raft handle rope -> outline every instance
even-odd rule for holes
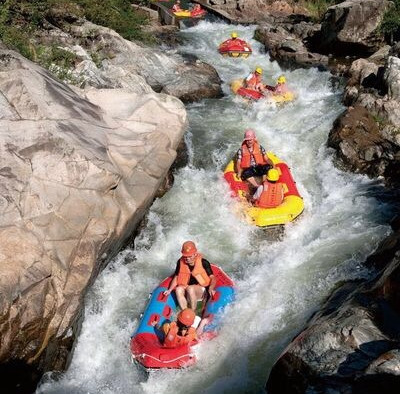
[[[174,359],[169,360],[167,361],[163,361],[158,358],[155,357],[145,353],[143,353],[133,358],[140,358],[144,359],[146,357],[165,364],[177,361],[182,358],[187,357],[192,358],[195,356],[192,354],[188,354],[182,355]]]

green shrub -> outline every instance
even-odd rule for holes
[[[342,2],[342,0],[295,0],[295,2],[307,9],[310,12],[312,19],[316,21],[320,21],[328,8],[329,7],[335,4]]]
[[[400,36],[400,0],[391,0],[394,4],[390,9],[386,11],[380,27],[381,32],[385,34],[388,37],[390,37],[390,41],[393,41],[394,36],[397,40]]]

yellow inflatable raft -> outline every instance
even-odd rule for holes
[[[248,186],[246,182],[238,178],[234,168],[234,160],[230,161],[224,171],[224,177],[229,184],[234,196],[238,197],[241,203],[241,210],[249,222],[260,227],[279,225],[283,225],[296,219],[304,211],[304,202],[298,191],[287,164],[279,159],[272,153],[268,151],[267,155],[279,172],[280,176],[278,181],[284,184],[285,190],[283,203],[275,208],[262,208],[251,205],[246,198],[248,191]]]
[[[293,101],[296,97],[293,92],[288,92],[284,94],[276,95],[272,94],[267,96],[260,92],[250,89],[243,87],[243,79],[239,80],[235,80],[231,82],[231,89],[233,93],[241,96],[246,99],[257,100],[262,99],[266,99],[275,103],[281,104]]]

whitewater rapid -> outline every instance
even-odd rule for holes
[[[134,249],[124,249],[98,278],[86,298],[83,324],[69,369],[57,379],[48,376],[38,389],[38,393],[110,394],[115,393],[262,393],[271,367],[280,353],[332,290],[343,280],[366,277],[370,273],[360,264],[390,230],[387,224],[391,208],[379,199],[379,184],[362,176],[340,171],[333,165],[333,154],[325,144],[333,122],[343,109],[340,99],[342,92],[330,73],[314,69],[285,72],[289,85],[298,93],[298,101],[281,108],[272,107],[260,102],[250,106],[230,94],[229,81],[245,76],[258,65],[264,69],[264,81],[272,85],[282,72],[276,62],[271,62],[261,45],[253,39],[254,27],[232,26],[220,23],[201,22],[197,26],[180,32],[186,43],[178,49],[183,53],[194,54],[216,68],[223,82],[224,98],[211,99],[188,105],[189,127],[185,137],[189,153],[189,164],[175,173],[175,183],[170,191],[152,205],[144,228],[136,239]],[[219,337],[196,348],[198,363],[189,369],[156,371],[146,376],[130,360],[129,340],[139,323],[140,314],[145,308],[148,295],[157,284],[174,270],[182,242],[189,239],[195,241],[206,258],[222,267],[235,281],[237,288],[236,301],[225,310],[224,323]],[[222,175],[223,168],[238,148],[246,127],[254,128],[262,145],[288,163],[305,203],[305,211],[295,223],[289,224],[280,240],[273,239],[264,231],[239,220]],[[234,30],[253,46],[253,55],[246,60],[223,58],[215,49]]]

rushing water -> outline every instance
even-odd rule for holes
[[[340,103],[341,90],[331,83],[331,74],[314,69],[285,72],[287,79],[299,96],[296,102],[281,108],[269,106],[262,102],[249,106],[230,94],[229,83],[234,78],[243,77],[258,64],[264,68],[264,80],[271,85],[282,72],[276,62],[271,62],[259,43],[252,39],[254,27],[235,26],[241,37],[251,43],[255,53],[247,60],[222,58],[216,51],[218,44],[228,37],[233,28],[224,24],[202,22],[195,27],[181,31],[187,42],[179,51],[193,54],[216,67],[224,83],[225,98],[215,100],[205,100],[188,106],[189,128],[186,138],[189,151],[190,164],[176,172],[174,187],[163,197],[155,201],[147,217],[147,224],[135,241],[135,248],[123,250],[100,276],[87,297],[84,322],[69,369],[58,381],[50,379],[39,387],[39,393],[248,393],[262,393],[271,367],[284,347],[341,280],[368,276],[368,272],[360,263],[389,231],[387,206],[374,197],[379,193],[379,185],[362,176],[342,172],[333,166],[332,154],[326,146],[327,137],[333,121],[343,109]],[[147,295],[161,280],[173,271],[183,240],[194,240],[207,259],[219,265],[234,278],[237,286],[237,299],[225,312],[224,324],[218,338],[197,347],[198,364],[186,370],[168,370],[152,372],[147,378],[130,360],[129,339],[147,302]],[[305,204],[305,211],[296,222],[287,226],[280,240],[273,239],[265,232],[238,219],[227,186],[222,179],[222,170],[240,144],[244,129],[249,126],[255,129],[261,143],[289,164]]]

